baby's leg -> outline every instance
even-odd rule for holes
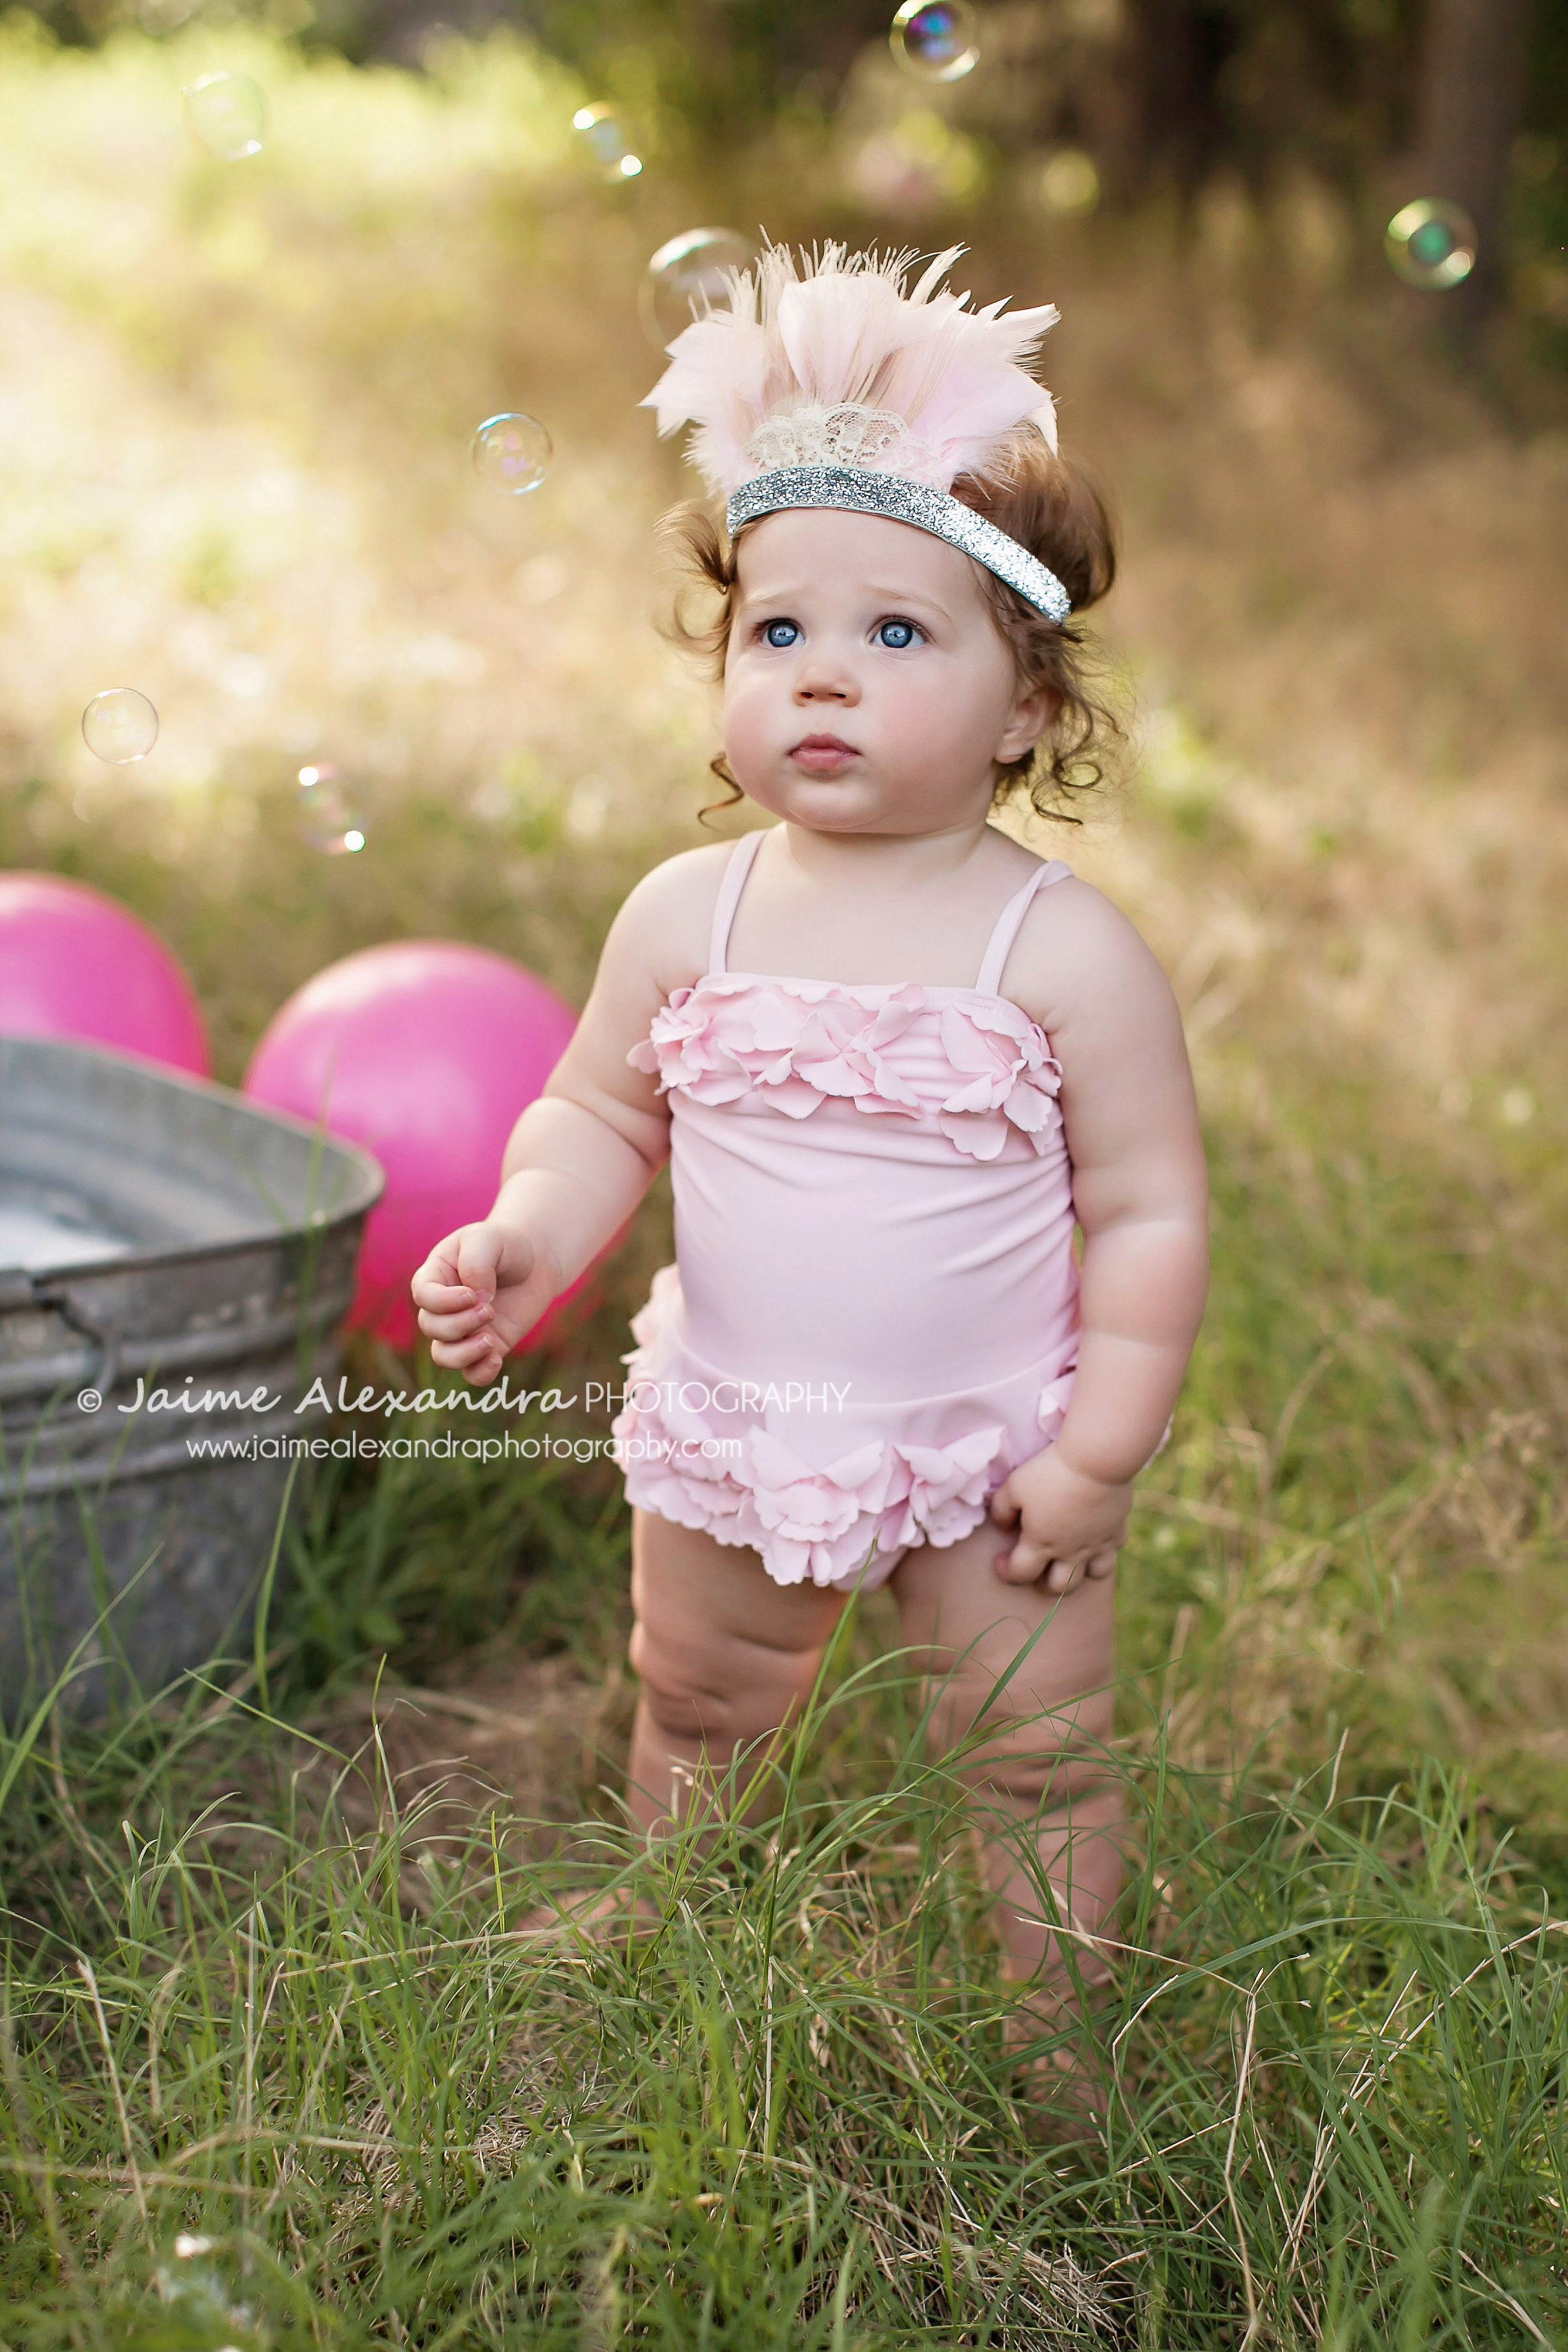
[[[979,1743],[961,1769],[991,1819],[986,1861],[1009,1977],[1037,1986],[1034,2007],[1047,2015],[1070,1998],[1070,1969],[1037,1887],[1002,1823],[1017,1824],[1032,1837],[1064,1925],[1094,1936],[1120,1891],[1124,1866],[1116,1833],[1121,1816],[1121,1791],[1100,1750],[1111,1735],[1115,1577],[1080,1582],[1065,1597],[998,1580],[993,1564],[1002,1540],[987,1522],[957,1545],[911,1549],[892,1579],[905,1633],[937,1699],[931,1732],[932,1750],[940,1754],[964,1738],[1029,1637],[1039,1633],[1026,1659],[989,1709]],[[1106,1973],[1092,1949],[1074,1937],[1078,1967],[1089,1983]]]
[[[809,1584],[784,1588],[770,1578],[754,1549],[721,1545],[710,1537],[640,1510],[634,1512],[632,1598],[637,1619],[628,1655],[641,1684],[628,1771],[628,1804],[636,1819],[651,1833],[667,1834],[693,1808],[693,1790],[710,1790],[739,1747],[763,1739],[784,1726],[812,1688],[825,1644],[845,1604],[845,1596]]]

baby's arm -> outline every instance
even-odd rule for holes
[[[654,1079],[628,1066],[626,1057],[673,987],[701,969],[692,953],[712,894],[711,849],[678,856],[643,879],[620,908],[606,938],[594,987],[572,1041],[539,1098],[521,1114],[505,1150],[499,1193],[487,1219],[458,1228],[438,1244],[413,1278],[411,1291],[435,1363],[484,1385],[500,1370],[505,1357],[630,1216],[668,1154],[668,1118]]]
[[[1202,1317],[1207,1282],[1207,1183],[1194,1089],[1178,1010],[1167,981],[1143,940],[1111,904],[1085,885],[1064,882],[1043,895],[1042,919],[1057,915],[1019,996],[1044,1022],[1063,1071],[1061,1100],[1083,1248],[1080,1274],[1081,1333],[1074,1397],[1055,1444],[1015,1471],[993,1500],[994,1517],[1019,1531],[997,1569],[1007,1581],[1035,1581],[1045,1570],[1047,1590],[1066,1591],[1081,1573],[1105,1574],[1124,1535],[1135,1475],[1156,1450],[1179,1392]]]

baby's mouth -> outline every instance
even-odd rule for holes
[[[789,755],[796,765],[812,772],[832,773],[859,756],[857,749],[832,734],[811,734],[794,746]]]

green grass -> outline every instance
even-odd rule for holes
[[[1218,1279],[1188,1395],[1128,1554],[1117,1761],[1134,1821],[1135,1872],[1096,2037],[1110,2103],[1102,2131],[1062,2145],[1008,2069],[1002,1987],[950,1759],[927,1760],[884,1600],[853,1612],[760,1828],[642,1856],[618,1814],[615,1727],[575,1799],[533,1820],[398,1769],[386,1712],[342,1711],[367,1683],[418,1685],[464,1655],[568,1650],[590,1677],[611,1673],[624,1639],[624,1516],[605,1472],[396,1462],[321,1479],[289,1528],[263,1707],[251,1659],[149,1699],[122,1687],[116,1718],[94,1731],[56,1713],[6,1745],[3,2342],[213,2351],[297,2343],[790,2346],[1509,2347],[1568,2341],[1562,2280],[1568,1908],[1557,1772],[1521,1755],[1506,1681],[1557,1584],[1550,1464],[1514,1433],[1497,1442],[1520,1301],[1500,1281],[1489,1328],[1445,1240],[1468,1208],[1394,1160],[1292,1189],[1289,1146],[1217,1130]],[[521,1917],[568,1891],[637,1890],[662,1923],[598,1943],[517,1939]],[[1501,1611],[1462,1508],[1467,1473],[1492,1500],[1517,1597]],[[1435,1692],[1467,1690],[1468,1742]]]
[[[516,1859],[503,1822],[420,1865],[420,1821],[382,1776],[379,1827],[352,1834],[339,1811],[343,1782],[379,1772],[375,1747],[351,1762],[233,1705],[168,1767],[171,1728],[136,1717],[97,1755],[39,1756],[13,1795],[8,1840],[29,1849],[13,1894],[5,1990],[5,2341],[19,2345],[431,2344],[1496,2345],[1559,2340],[1564,1932],[1439,1770],[1381,1800],[1343,1798],[1325,1772],[1287,1789],[1177,1769],[1157,1723],[1126,1761],[1144,1859],[1100,2027],[1110,2105],[1102,2136],[1087,2147],[1055,2146],[1016,2096],[1001,2042],[1005,2011],[949,1774],[920,1762],[918,1727],[895,1670],[846,1672],[790,1758],[766,1836],[727,1831],[712,1853],[642,1855],[612,1822],[575,1839],[569,1883],[642,1891],[659,1922],[600,1947],[570,1931],[544,1949],[512,1931],[563,1870]],[[210,2253],[179,2259],[181,2232],[211,2240]],[[210,1795],[192,1810],[195,1752]]]

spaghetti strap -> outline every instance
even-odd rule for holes
[[[1055,859],[1040,866],[1005,906],[991,934],[974,986],[977,993],[997,997],[1005,963],[1026,911],[1037,890],[1070,877],[1071,867]]]
[[[762,828],[742,836],[735,844],[725,868],[713,915],[707,968],[709,974],[722,974],[726,971],[729,938],[741,893],[768,828]]]

